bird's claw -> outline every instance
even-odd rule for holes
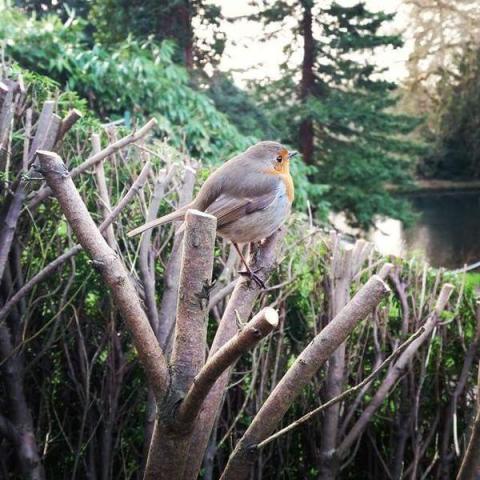
[[[257,284],[260,288],[264,290],[267,288],[265,283],[264,282],[256,273],[251,270],[243,270],[238,272],[239,274],[243,276],[247,276]]]

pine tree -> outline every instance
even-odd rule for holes
[[[409,216],[405,202],[387,193],[387,185],[402,186],[408,184],[415,157],[421,150],[420,146],[409,140],[407,136],[419,123],[418,119],[394,112],[398,99],[395,94],[396,85],[384,79],[381,71],[372,60],[374,52],[384,47],[395,48],[403,44],[398,36],[381,34],[379,29],[394,16],[380,12],[370,12],[362,2],[348,8],[334,2],[329,5],[322,1],[306,0],[299,1],[264,1],[261,16],[266,23],[274,22],[279,24],[278,32],[284,32],[288,21],[295,18],[296,26],[292,31],[295,40],[289,44],[287,54],[302,47],[303,57],[301,65],[293,65],[289,60],[283,67],[285,74],[281,80],[259,87],[258,93],[271,117],[274,125],[282,132],[283,140],[298,145],[306,164],[316,167],[310,181],[330,185],[326,197],[335,211],[345,211],[351,224],[364,227],[371,225],[376,214],[405,219]]]

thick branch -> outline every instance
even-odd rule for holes
[[[236,480],[248,478],[251,466],[256,457],[256,446],[263,440],[272,433],[275,428],[296,398],[322,365],[347,337],[359,321],[365,318],[382,299],[389,289],[383,280],[375,274],[357,293],[354,297],[328,325],[318,334],[299,356],[275,388],[257,414],[232,454],[221,478],[225,480]]]
[[[38,151],[41,169],[49,186],[58,200],[68,222],[78,238],[79,242],[90,256],[112,293],[116,305],[126,322],[132,334],[134,343],[150,383],[158,400],[162,399],[168,387],[169,375],[166,360],[141,305],[140,300],[123,263],[119,257],[108,245],[93,221],[88,211],[60,157],[53,152]]]
[[[56,102],[54,101],[46,101],[43,105],[37,124],[35,136],[30,147],[28,158],[29,165],[35,158],[37,150],[41,149],[48,150],[53,149],[57,137],[61,122],[60,117],[54,113]]]
[[[158,324],[157,337],[163,349],[167,351],[171,343],[171,339],[175,323],[178,295],[178,286],[180,274],[181,262],[181,250],[183,238],[183,233],[177,232],[174,237],[173,244],[163,277],[163,293],[158,314]],[[193,196],[193,192],[196,176],[196,163],[186,163],[183,179],[183,184],[180,191],[177,208],[181,208],[189,203]],[[149,234],[145,231],[144,236]]]
[[[188,452],[189,460],[186,465],[183,476],[183,480],[193,480],[197,478],[212,429],[222,405],[225,390],[230,377],[231,369],[227,369],[215,383],[208,394],[203,404],[199,415],[196,421]],[[237,333],[237,321],[238,317],[244,320],[249,318],[255,302],[261,290],[257,284],[242,276],[236,284],[216,333],[210,349],[209,359]],[[278,250],[286,233],[286,228],[282,228],[266,240],[258,249],[253,252],[253,257],[249,263],[250,268],[258,274],[263,281],[267,280],[275,265]]]
[[[179,478],[186,460],[186,452],[192,425],[177,423],[175,416],[175,407],[193,383],[194,378],[204,364],[206,347],[206,320],[209,290],[211,286],[216,228],[216,217],[193,209],[187,211],[185,217],[185,231],[184,236],[174,344],[171,361],[172,381],[168,396],[158,408],[157,418],[145,470],[145,479],[153,479],[157,480]]]
[[[70,176],[72,179],[84,172],[97,163],[108,157],[128,145],[137,141],[146,136],[157,123],[156,119],[151,119],[139,130],[130,134],[114,143],[109,145],[98,153],[93,155],[80,165],[76,167],[70,172]],[[50,187],[47,186],[38,191],[34,198],[29,202],[28,206],[31,210],[51,195],[52,191]]]
[[[177,421],[181,423],[185,423],[193,421],[197,415],[202,404],[208,393],[215,382],[225,370],[234,364],[240,356],[250,350],[263,338],[269,334],[272,330],[278,326],[278,314],[273,308],[266,307],[249,321],[247,325],[240,330],[238,334],[217,351],[207,362],[196,377],[189,391],[180,406],[177,413]]]
[[[196,210],[188,210],[185,216],[185,228],[181,270],[174,343],[172,355],[172,378],[173,388],[180,392],[185,393],[191,385],[195,376],[199,372],[205,361],[206,339],[206,320],[209,291],[211,287],[211,281],[213,265],[213,254],[216,232],[216,217]]]

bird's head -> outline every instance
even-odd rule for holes
[[[272,141],[263,141],[251,146],[247,151],[249,158],[252,158],[256,163],[260,163],[266,170],[273,170],[272,173],[289,173],[289,160],[299,152],[294,151],[290,151],[280,143]]]

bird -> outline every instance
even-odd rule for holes
[[[237,251],[247,272],[238,272],[249,275],[261,288],[265,288],[264,282],[249,267],[238,244],[253,243],[268,238],[282,225],[289,216],[294,198],[294,184],[290,171],[290,161],[298,152],[289,150],[280,143],[273,141],[262,141],[251,146],[242,153],[228,160],[211,174],[203,184],[193,201],[171,213],[149,222],[129,232],[127,236],[132,237],[152,228],[175,221],[183,221],[188,209],[196,209],[215,216],[217,220],[217,235],[230,241]]]

